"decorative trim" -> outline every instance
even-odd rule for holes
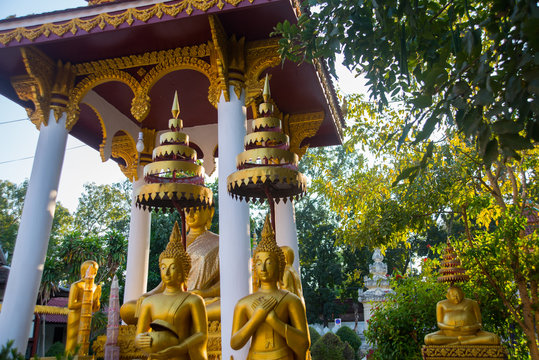
[[[218,93],[213,95],[219,98],[222,90],[226,102],[230,101],[230,95],[229,90],[231,84],[234,88],[234,91],[239,99],[245,86],[245,79],[244,75],[246,66],[245,51],[245,38],[243,37],[238,40],[234,34],[229,40],[225,31],[219,19],[216,15],[210,15],[209,20],[214,48],[211,59],[212,67],[216,68],[218,81],[217,85],[218,89]]]
[[[69,106],[68,95],[73,87],[75,76],[70,63],[63,64],[60,60],[56,65],[52,60],[39,50],[33,47],[20,48],[22,57],[28,75],[24,76],[14,77],[11,79],[12,85],[20,99],[33,102],[35,109],[25,108],[30,119],[39,130],[42,124],[48,125],[50,111],[52,108],[54,118],[58,121],[61,116]],[[78,119],[78,113],[73,113],[66,127],[69,131]]]
[[[198,58],[209,57],[211,52],[211,46],[208,42],[204,44],[185,47],[180,47],[164,51],[156,51],[145,53],[141,55],[133,55],[110,59],[87,62],[74,65],[74,68],[77,75],[86,75],[101,71],[104,69],[115,69],[119,70],[154,65],[158,64],[167,60],[182,57]]]
[[[290,150],[297,154],[300,159],[306,152],[310,144],[300,146],[304,139],[315,136],[321,125],[325,116],[325,112],[321,111],[319,112],[301,114],[285,115],[283,120],[283,130],[290,138]]]
[[[69,311],[69,309],[65,307],[60,307],[45,305],[35,305],[34,312],[36,314],[58,315],[68,315]],[[0,310],[2,309],[2,305],[0,302]]]
[[[264,80],[261,76],[262,72],[269,68],[277,66],[281,63],[281,58],[278,52],[279,47],[278,43],[278,39],[269,39],[246,43],[246,56],[247,68],[245,77],[246,97],[245,104],[248,105],[252,103],[257,97],[261,96],[262,90],[264,86]]]
[[[428,360],[473,360],[477,359],[490,360],[494,360],[507,359],[507,353],[504,347],[500,345],[458,345],[450,346],[432,345],[430,346],[423,346],[422,351],[423,359]]]
[[[112,140],[111,156],[115,158],[119,158],[123,159],[126,165],[119,164],[120,169],[125,176],[130,180],[138,180],[138,175],[137,171],[138,165],[138,153],[136,149],[136,144],[133,138],[129,135],[124,133],[115,135]]]
[[[326,69],[324,64],[318,59],[314,59],[313,63],[315,66],[318,75],[321,81],[326,99],[327,99],[333,121],[336,126],[339,135],[342,140],[343,137],[343,121],[342,112],[339,104],[337,104],[335,91],[330,77]]]
[[[37,37],[44,36],[48,38],[51,34],[61,37],[68,32],[75,36],[79,30],[88,33],[96,28],[103,30],[106,26],[110,25],[116,28],[122,25],[132,26],[136,19],[145,23],[153,18],[157,18],[161,19],[165,14],[174,18],[183,12],[190,16],[195,9],[205,12],[216,5],[220,10],[227,4],[236,6],[245,0],[181,0],[171,4],[159,3],[148,7],[134,8],[126,9],[120,12],[108,13],[104,13],[82,19],[78,18],[72,19],[66,22],[58,23],[48,23],[29,28],[23,27],[11,30],[0,32],[0,44],[5,46],[14,41],[21,42],[24,38],[33,42]],[[253,0],[248,1],[252,3]]]

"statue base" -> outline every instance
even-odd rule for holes
[[[119,327],[118,346],[120,349],[120,354],[119,359],[146,359],[148,356],[141,352],[136,348],[135,343],[136,325],[123,325]],[[208,352],[208,360],[221,360],[221,326],[219,321],[214,321],[208,324],[208,344],[207,348]],[[92,347],[96,358],[100,359],[104,358],[105,354],[106,335],[102,335],[97,337]]]
[[[440,345],[424,345],[422,348],[422,355],[424,360],[473,360],[477,359],[488,360],[494,360],[507,359],[507,353],[504,347],[500,345],[446,345],[448,346]]]

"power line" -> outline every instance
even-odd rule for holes
[[[12,123],[23,121],[29,120],[28,116],[27,118],[18,119],[14,120],[4,121],[5,122],[0,122],[0,126],[1,125]]]
[[[30,157],[26,157],[17,159],[9,160],[1,162],[0,161],[0,165],[14,162],[26,160],[34,158],[34,156],[28,156]],[[66,151],[75,149],[83,147],[88,145],[78,145],[80,146],[70,147],[72,148],[67,148]]]

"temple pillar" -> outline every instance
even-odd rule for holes
[[[246,134],[246,114],[244,105],[245,93],[243,89],[239,98],[230,86],[230,101],[226,101],[222,93],[218,105],[218,168],[219,190],[219,249],[221,301],[221,333],[222,359],[230,359],[232,355],[236,360],[247,359],[249,345],[244,346],[240,351],[233,351],[230,346],[234,308],[239,299],[249,294],[250,270],[250,243],[249,220],[249,207],[247,203],[234,200],[227,192],[227,177],[236,170],[236,156],[244,150],[243,141]]]
[[[48,124],[42,122],[28,188],[26,194],[7,285],[0,315],[0,346],[4,345],[9,340],[14,340],[14,346],[21,353],[25,354],[40,283],[42,275],[55,209],[59,181],[65,153],[68,131],[66,127],[66,113],[62,112],[55,120],[55,111],[51,109]]]
[[[295,269],[299,269],[299,252],[295,217],[295,213],[293,201],[289,201],[285,202],[281,200],[275,207],[275,221],[276,241],[279,246],[287,246],[293,249],[294,253],[294,261],[293,265]]]
[[[151,220],[151,212],[142,210],[136,206],[136,197],[133,195],[132,200],[130,226],[128,242],[128,247],[126,273],[126,278],[124,294],[124,302],[137,299],[146,292],[147,286],[150,242]],[[139,165],[139,180],[133,182],[133,194],[141,186],[145,184],[142,172],[143,167]]]

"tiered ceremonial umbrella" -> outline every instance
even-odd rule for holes
[[[176,208],[181,215],[182,225],[182,241],[185,248],[186,242],[185,217],[185,209],[206,207],[211,206],[213,201],[212,190],[204,186],[204,169],[198,160],[196,150],[189,145],[189,136],[182,132],[184,122],[178,118],[180,112],[177,94],[175,92],[172,110],[173,118],[169,120],[169,131],[160,135],[160,145],[153,150],[152,161],[144,167],[144,179],[146,183],[135,192],[137,206],[149,211],[162,209],[172,211]]]
[[[465,269],[461,267],[461,262],[458,258],[453,247],[451,245],[448,239],[446,248],[444,252],[443,260],[441,263],[441,267],[439,270],[440,275],[437,280],[440,282],[449,282],[451,286],[459,282],[465,282],[469,280],[469,276],[465,274]]]
[[[281,131],[281,120],[273,115],[273,105],[270,101],[270,92],[268,76],[266,76],[263,94],[263,102],[259,106],[260,117],[253,120],[253,132],[245,136],[244,145],[246,150],[239,154],[236,159],[238,171],[228,176],[227,181],[227,187],[229,192],[233,197],[248,201],[255,199],[262,201],[267,198],[270,208],[272,225],[275,230],[275,215],[274,204],[282,199],[291,200],[304,194],[306,187],[306,177],[298,171],[298,156],[289,150],[289,137]]]

